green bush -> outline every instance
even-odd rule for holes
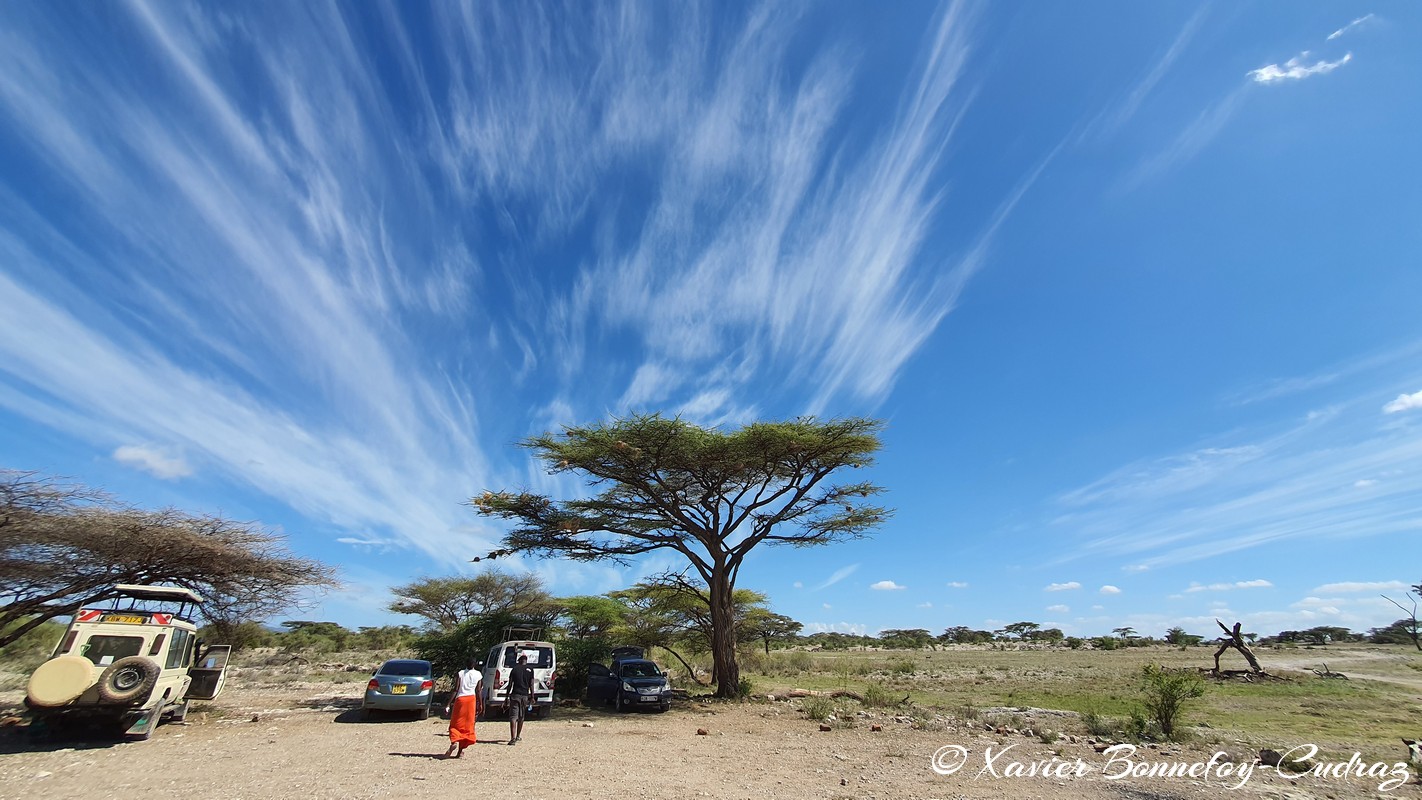
[[[825,696],[812,696],[804,699],[801,707],[808,718],[822,721],[836,712],[836,704],[832,698]]]
[[[902,675],[911,675],[915,674],[917,667],[915,663],[912,659],[905,659],[894,662],[890,666],[890,671],[895,674]]]
[[[873,683],[868,685],[862,694],[863,704],[869,707],[877,707],[881,708],[896,704],[899,700],[891,695],[888,689],[877,683]]]
[[[1104,737],[1113,736],[1117,731],[1117,727],[1114,721],[1101,715],[1093,709],[1083,712],[1080,716],[1081,722],[1089,734],[1096,737]]]
[[[1190,670],[1172,670],[1147,664],[1142,670],[1142,680],[1143,703],[1148,714],[1164,736],[1174,739],[1185,701],[1203,696],[1205,689],[1204,681],[1197,672]]]
[[[754,687],[752,681],[746,677],[741,677],[737,686],[736,692],[736,696],[741,699],[748,699],[753,693]]]

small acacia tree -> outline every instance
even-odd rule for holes
[[[585,427],[568,427],[560,434],[547,433],[520,442],[553,472],[570,471],[581,475],[601,491],[593,497],[558,502],[529,492],[487,492],[472,501],[479,513],[517,522],[491,557],[521,553],[586,561],[611,560],[626,563],[634,557],[657,550],[673,550],[685,557],[707,588],[712,630],[712,652],[718,697],[736,697],[739,682],[734,591],[741,564],[754,547],[765,545],[809,546],[862,537],[883,522],[891,512],[866,501],[883,491],[871,483],[828,484],[829,477],[843,469],[869,466],[880,444],[881,421],[859,418],[819,422],[812,418],[753,424],[727,432],[657,415],[640,415]]]
[[[145,511],[123,506],[105,494],[30,473],[0,471],[0,648],[50,620],[75,613],[79,608],[115,597],[114,584],[171,584],[191,589],[205,598],[204,615],[220,633],[230,631],[243,620],[258,620],[300,604],[304,588],[336,586],[333,569],[314,560],[299,557],[287,550],[282,537],[257,525],[173,510]]]
[[[472,617],[506,612],[518,616],[546,617],[555,610],[554,601],[544,589],[541,579],[533,573],[515,574],[489,568],[478,575],[431,578],[422,578],[391,590],[395,598],[387,607],[389,611],[423,617],[433,629],[451,630]]]

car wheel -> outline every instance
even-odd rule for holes
[[[664,703],[659,706],[659,713],[665,713],[669,711],[670,705],[669,703]]]
[[[430,706],[426,705],[418,711],[418,719],[422,720],[426,720],[430,717],[431,711]]]
[[[617,707],[620,712],[627,712],[631,710],[631,704],[624,698],[619,698],[617,702]]]
[[[371,710],[367,708],[361,708],[359,712],[359,717],[360,721],[365,722],[370,721],[371,717]]]

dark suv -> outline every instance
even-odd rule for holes
[[[594,664],[589,667],[587,698],[590,705],[597,702],[615,705],[621,712],[637,708],[648,708],[663,712],[669,710],[672,692],[667,676],[655,663],[644,658],[626,658],[613,661],[610,667]]]

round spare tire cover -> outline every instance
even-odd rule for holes
[[[94,684],[96,671],[94,664],[82,656],[66,655],[54,658],[42,664],[30,677],[27,687],[27,695],[32,705],[43,707],[63,706],[75,700]]]

